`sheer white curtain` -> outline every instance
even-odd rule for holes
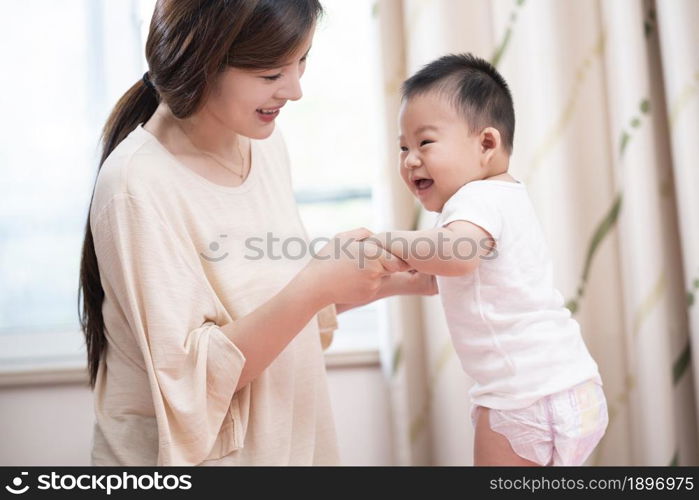
[[[429,60],[449,52],[472,52],[494,62],[509,83],[514,97],[517,122],[511,172],[528,186],[553,253],[556,284],[582,328],[584,339],[601,370],[610,411],[609,431],[588,463],[602,465],[686,465],[699,463],[697,451],[696,371],[692,369],[691,352],[699,356],[699,326],[695,296],[699,293],[699,206],[695,198],[699,181],[693,162],[699,153],[696,141],[699,124],[699,39],[694,26],[699,19],[699,4],[690,0],[633,0],[560,2],[553,0],[431,0],[383,0],[378,3],[379,23],[383,31],[387,156],[384,188],[393,210],[386,226],[409,227],[415,206],[398,179],[395,121],[399,82]],[[392,304],[384,359],[392,391],[395,460],[404,464],[470,464],[472,459],[472,429],[468,414],[467,390],[471,382],[463,373],[451,346],[438,298],[429,298],[417,303],[395,298]],[[430,226],[434,215],[424,212],[419,225]]]

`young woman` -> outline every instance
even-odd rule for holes
[[[433,277],[406,272],[406,264],[378,247],[359,241],[371,233],[363,228],[339,235],[313,258],[307,253],[277,258],[260,251],[271,234],[278,241],[308,241],[293,198],[286,147],[273,122],[287,102],[302,98],[300,83],[321,6],[316,0],[254,0],[195,2],[187,0],[159,0],[153,14],[146,49],[149,71],[118,101],[104,129],[102,157],[89,211],[81,265],[82,325],[86,340],[90,380],[94,390],[96,418],[92,459],[94,465],[232,465],[335,464],[339,461],[322,351],[335,325],[335,312],[397,293],[436,293]]]

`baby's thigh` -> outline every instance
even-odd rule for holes
[[[475,430],[474,445],[474,466],[537,466],[542,464],[526,459],[516,452],[506,434],[493,430],[491,423],[491,409],[478,406],[474,408],[472,415]]]

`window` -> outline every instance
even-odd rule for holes
[[[372,202],[372,186],[377,178],[382,157],[380,147],[383,136],[382,105],[379,92],[381,88],[378,58],[379,54],[375,20],[372,15],[373,0],[324,0],[325,14],[318,25],[302,82],[304,98],[287,104],[277,120],[284,134],[291,159],[295,191],[302,218],[311,238],[326,237],[362,226],[375,229],[377,209]],[[340,328],[329,351],[378,349],[378,308],[376,303],[342,313],[339,319]]]
[[[55,2],[48,0],[16,1],[4,6],[4,14],[0,21],[0,54],[6,69],[0,77],[0,104],[6,115],[0,126],[0,132],[5,139],[0,144],[2,199],[0,212],[0,371],[9,371],[46,366],[80,366],[85,359],[77,316],[77,292],[80,253],[87,210],[99,155],[97,146],[100,130],[114,101],[132,84],[142,67],[138,57],[140,41],[133,14],[136,4],[101,0]]]
[[[85,361],[82,335],[79,331],[77,297],[80,252],[89,200],[97,169],[99,133],[115,101],[145,72],[144,45],[155,0],[133,0],[128,2],[31,0],[11,2],[0,22],[0,54],[7,69],[0,77],[0,104],[9,118],[0,122],[0,133],[7,139],[0,143],[0,178],[3,200],[0,206],[0,373],[47,367],[80,367]],[[371,189],[379,159],[380,117],[378,64],[371,61],[376,55],[371,0],[354,1],[325,0],[326,15],[318,27],[303,83],[305,96],[301,101],[287,105],[279,119],[292,159],[295,190],[303,218],[311,237],[328,236],[360,226],[374,227]],[[377,344],[378,316],[376,307],[372,305],[342,314],[342,331],[338,332],[332,349],[374,348]],[[355,106],[363,113],[348,112]],[[22,20],[31,20],[31,30]]]

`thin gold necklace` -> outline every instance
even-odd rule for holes
[[[198,148],[201,153],[211,158],[224,168],[228,170],[237,176],[242,180],[244,180],[246,171],[246,165],[245,158],[241,149],[240,144],[240,136],[237,141],[237,149],[241,158],[242,170],[242,174],[237,172],[233,169],[231,167],[227,166],[219,160],[212,154]]]
[[[229,171],[240,178],[242,182],[245,179],[246,167],[245,155],[243,154],[240,143],[240,135],[238,136],[237,143],[237,149],[241,158],[241,162],[243,169],[242,174],[227,166],[212,154],[196,146],[178,122],[175,122],[190,143],[195,149],[199,150],[201,154],[208,156],[225,169]]]

